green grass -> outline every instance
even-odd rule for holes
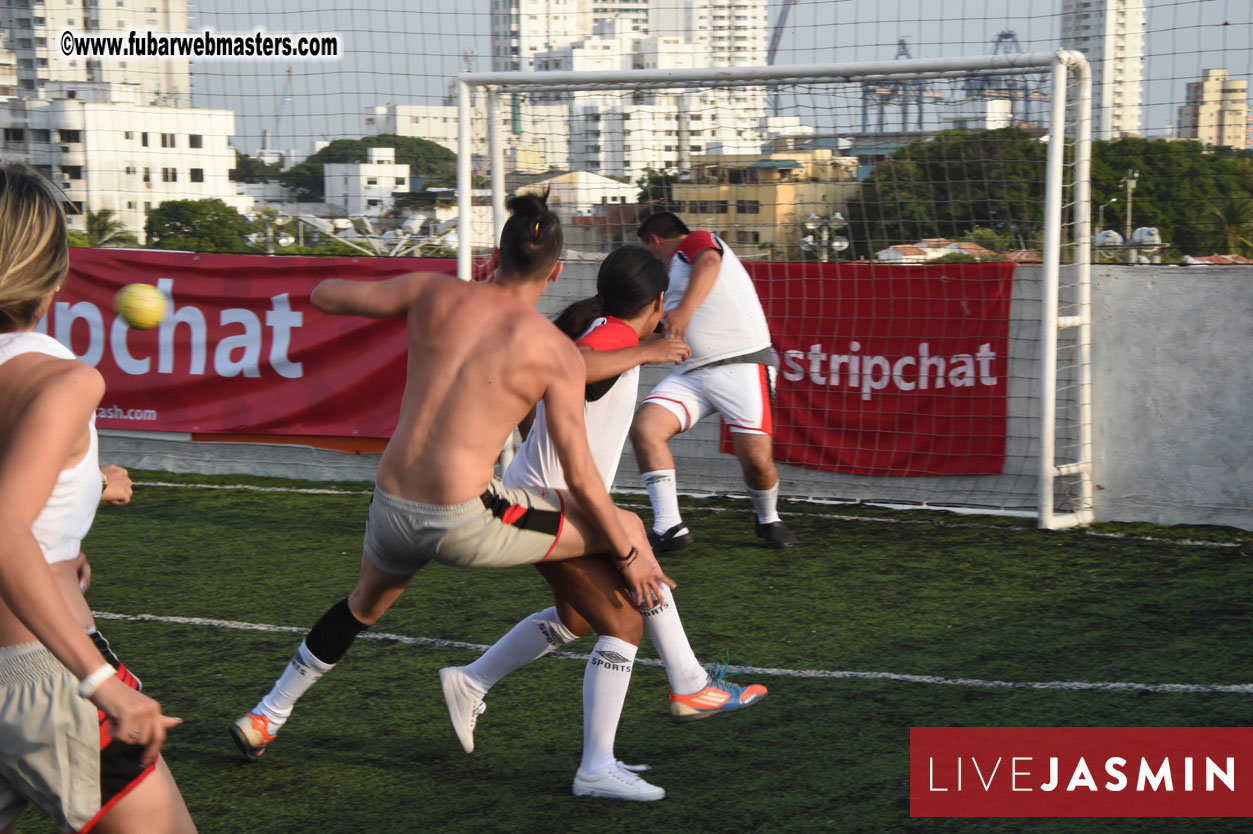
[[[472,755],[464,756],[447,722],[436,671],[472,660],[477,652],[360,639],[340,666],[311,691],[262,763],[241,762],[225,728],[264,694],[298,642],[298,636],[164,623],[101,621],[100,627],[169,713],[187,720],[171,734],[165,751],[201,832],[510,832],[821,832],[1208,832],[1248,830],[1244,822],[1223,820],[935,820],[908,817],[908,729],[920,725],[1248,725],[1251,711],[1248,695],[1006,690],[859,679],[763,677],[770,697],[744,713],[686,725],[668,723],[663,670],[638,665],[618,736],[619,758],[654,764],[650,780],[668,789],[667,799],[650,805],[577,799],[568,795],[581,744],[582,662],[545,658],[493,688]],[[736,501],[685,501],[699,544],[665,559],[692,644],[703,658],[768,668],[865,671],[1019,681],[1069,680],[1239,684],[1253,681],[1250,641],[1253,534],[1232,529],[1099,525],[1093,532],[1042,533],[1021,520],[817,505],[786,506],[802,545],[782,554],[756,546],[750,514]],[[211,618],[307,628],[350,589],[356,577],[368,496],[139,487],[131,506],[102,509],[86,547],[96,572],[89,600],[98,611]],[[522,617],[552,601],[532,570],[475,571],[431,566],[374,631],[489,644]],[[324,484],[134,472],[136,480],[319,487]],[[19,834],[47,834],[50,825],[29,811],[16,827]]]

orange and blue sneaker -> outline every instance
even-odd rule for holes
[[[266,716],[250,713],[239,719],[231,725],[230,730],[233,739],[236,745],[247,760],[255,762],[264,754],[268,744],[275,738],[276,733],[268,733],[269,723]]]
[[[741,686],[725,680],[728,664],[722,663],[710,667],[711,672],[704,688],[693,694],[679,695],[670,690],[669,699],[670,714],[674,720],[684,722],[702,719],[717,714],[742,709],[756,703],[767,695],[767,688],[759,684]]]

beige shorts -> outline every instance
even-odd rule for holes
[[[404,500],[375,487],[364,540],[364,553],[377,568],[391,573],[411,574],[432,560],[446,564],[469,567],[507,567],[540,562],[546,559],[559,540],[564,524],[564,500],[558,490],[504,486],[494,479],[483,494],[477,498],[456,505],[433,505]]]
[[[78,830],[92,821],[101,808],[101,734],[97,708],[77,694],[78,680],[39,643],[0,649],[0,830],[11,824],[31,801],[62,830]]]

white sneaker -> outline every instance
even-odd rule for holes
[[[634,801],[655,801],[664,798],[666,790],[647,782],[615,760],[606,770],[589,774],[579,768],[573,783],[573,795],[578,796],[587,796]]]
[[[463,667],[447,667],[438,671],[451,723],[459,741],[468,755],[474,750],[474,731],[478,715],[482,714],[487,708],[481,698],[475,695],[465,681]]]

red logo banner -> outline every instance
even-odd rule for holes
[[[102,373],[108,387],[96,419],[103,428],[200,432],[388,437],[394,429],[405,378],[407,345],[404,319],[379,321],[322,315],[310,307],[309,294],[325,278],[381,279],[419,270],[452,272],[455,261],[419,259],[273,257],[71,248],[71,274],[41,327]],[[146,331],[132,330],[113,311],[113,295],[124,285],[136,282],[155,284],[173,300],[172,309],[159,327]]]
[[[916,265],[745,263],[757,286],[779,357],[775,426],[775,460],[817,469],[877,476],[911,476],[1000,473],[1005,453],[1009,319],[1014,264],[996,263]]]
[[[958,728],[916,727],[910,730],[910,814],[918,817],[1253,817],[1253,728],[1119,727],[980,727]]]

